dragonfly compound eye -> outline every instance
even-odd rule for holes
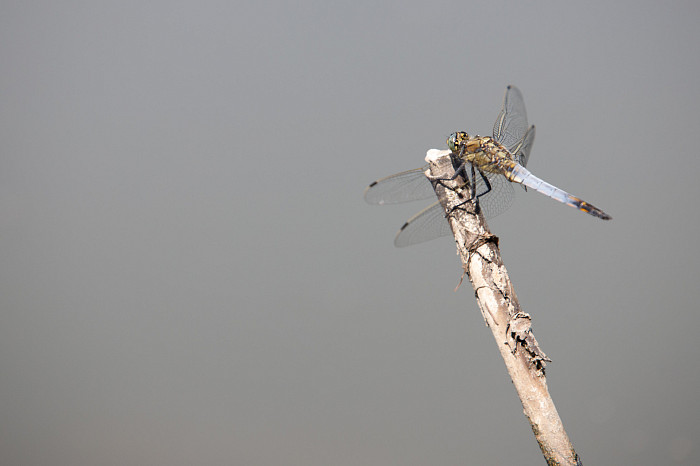
[[[447,145],[450,150],[454,152],[457,148],[458,144],[458,133],[455,132],[450,135],[447,140]]]
[[[448,148],[455,153],[459,148],[459,147],[469,140],[469,135],[465,132],[456,132],[451,134],[447,141]]]

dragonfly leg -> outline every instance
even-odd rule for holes
[[[489,193],[492,189],[490,182],[481,169],[479,169],[478,172],[484,182],[486,187],[485,191],[477,195],[473,193],[473,198],[476,203],[476,209],[477,213],[480,212],[480,205],[479,201],[481,197]],[[473,181],[472,185],[474,190],[476,184],[474,174],[473,175]]]
[[[473,164],[470,163],[471,173],[471,177],[469,177],[465,170],[465,178],[470,179],[469,187],[469,191],[470,195],[469,198],[451,208],[449,213],[446,214],[446,217],[450,215],[453,212],[458,209],[466,211],[462,206],[470,202],[476,202],[476,212],[479,213],[478,197],[476,194],[476,170]],[[460,167],[463,171],[466,167],[463,168]],[[460,196],[461,198],[461,193],[457,192]],[[456,189],[452,189],[453,191],[457,191]],[[463,165],[467,164],[465,161]],[[483,174],[479,173],[483,176]]]
[[[474,164],[468,162],[462,157],[465,150],[465,145],[460,150],[459,155],[453,159],[462,162],[455,169],[454,175],[448,178],[434,178],[433,180],[441,183],[445,188],[455,192],[462,197],[460,192],[461,188],[459,187],[455,188],[446,186],[441,181],[452,181],[462,174],[464,178],[469,181],[469,186],[470,194],[469,198],[451,208],[449,212],[444,216],[448,217],[451,213],[460,208],[467,203],[472,201],[476,203],[476,212],[479,213],[478,197],[487,193],[491,190],[490,184],[483,173],[479,169],[479,173],[486,183],[487,191],[477,196],[476,193],[476,170]],[[471,178],[466,169],[467,164],[469,164],[471,173]]]
[[[461,207],[469,202],[476,202],[476,213],[480,212],[479,198],[489,193],[492,189],[491,184],[486,176],[482,170],[478,170],[479,175],[482,179],[487,189],[483,193],[476,194],[476,172],[477,170],[473,164],[471,164],[471,173],[470,194],[470,198],[454,206],[446,216],[454,212],[454,210],[462,208],[462,210],[465,210]]]
[[[489,193],[492,189],[491,185],[488,179],[485,175],[482,170],[479,170],[479,173],[486,186],[487,190],[482,193],[481,193],[475,197],[479,198]]]
[[[437,182],[446,181],[454,181],[459,175],[460,177],[460,172],[464,172],[464,177],[468,177],[468,175],[466,171],[466,168],[467,162],[463,162],[455,169],[455,173],[451,177],[445,178],[430,178],[434,181],[439,181]],[[449,187],[445,186],[446,188],[450,189]]]
[[[468,162],[463,162],[455,169],[455,173],[451,177],[445,178],[434,178],[430,177],[431,180],[438,183],[447,189],[452,190],[450,191],[456,192],[460,189],[459,187],[455,188],[447,186],[442,182],[450,181],[454,181],[462,172],[465,179],[466,178],[469,179],[469,176],[466,170],[466,166]],[[474,175],[472,172],[472,179]],[[472,171],[473,173],[473,166]],[[473,198],[473,191],[472,196]]]
[[[476,179],[475,168],[474,164],[470,164],[471,166],[470,190],[470,197],[473,201],[477,199],[476,192]]]
[[[468,162],[464,161],[463,154],[466,147],[462,147],[459,154],[456,158],[452,155],[453,165],[455,159],[461,162],[455,169],[454,175],[448,178],[432,178],[432,180],[440,182],[443,181],[452,181],[456,179],[462,172],[464,177],[468,179],[468,174],[466,170],[466,166]],[[454,191],[454,189],[448,187],[441,183],[445,187]],[[473,175],[473,169],[472,171],[472,177]]]

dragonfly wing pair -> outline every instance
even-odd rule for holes
[[[535,132],[535,126],[528,127],[527,116],[524,101],[521,92],[514,86],[508,86],[504,98],[503,107],[497,118],[493,128],[493,138],[507,148],[510,153],[514,155],[514,161],[526,167],[529,157],[531,148],[534,142]]]

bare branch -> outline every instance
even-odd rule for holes
[[[582,465],[567,435],[547,388],[544,367],[548,359],[538,345],[531,328],[531,317],[521,310],[498,248],[498,238],[490,233],[482,214],[475,212],[475,203],[471,201],[469,189],[464,187],[466,181],[458,177],[453,181],[445,181],[455,174],[449,151],[429,151],[426,159],[430,165],[430,170],[426,174],[433,184],[439,199],[448,215],[464,270],[473,286],[478,304],[486,324],[491,330],[539,445],[549,465]]]

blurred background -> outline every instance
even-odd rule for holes
[[[555,2],[221,2],[4,2],[0,9],[0,255],[0,463],[10,465],[463,465],[544,464],[543,459],[468,282],[454,292],[462,272],[452,239],[446,238],[404,249],[393,248],[393,235],[406,219],[429,203],[379,207],[364,204],[363,188],[378,177],[421,166],[427,149],[442,148],[452,130],[489,135],[508,83],[520,87],[537,134],[528,168],[538,176],[598,206],[614,217],[606,223],[538,194],[517,189],[514,207],[490,222],[523,309],[532,315],[535,336],[552,361],[547,368],[549,389],[583,464],[690,465],[700,452],[698,291],[700,164],[694,145],[700,124],[698,3],[590,2],[576,7]]]

